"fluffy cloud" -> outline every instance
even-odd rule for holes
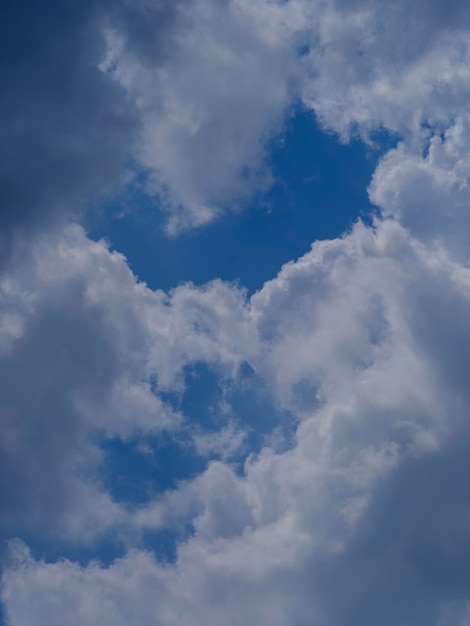
[[[382,208],[384,214],[398,218],[413,234],[428,245],[438,247],[444,245],[449,253],[456,259],[465,262],[469,253],[468,243],[469,211],[468,173],[469,158],[468,151],[469,123],[468,116],[464,114],[455,119],[442,135],[433,135],[423,151],[401,142],[397,148],[388,152],[382,160],[374,175],[370,190],[371,200]]]
[[[140,433],[157,433],[162,429],[174,430],[182,426],[182,418],[158,397],[156,390],[181,390],[183,383],[183,368],[193,362],[204,361],[210,363],[224,375],[233,374],[239,366],[241,355],[251,351],[252,338],[239,292],[219,281],[200,289],[190,285],[179,287],[170,297],[162,292],[153,292],[135,279],[121,254],[110,252],[104,244],[90,241],[79,226],[73,226],[28,240],[15,248],[0,280],[2,299],[2,351],[0,356],[2,431],[0,438],[2,474],[0,497],[3,503],[0,524],[3,528],[35,528],[49,525],[54,510],[58,529],[75,534],[83,532],[77,519],[100,528],[99,515],[105,527],[109,523],[107,495],[99,507],[85,501],[89,496],[93,501],[100,496],[96,476],[101,457],[93,438],[97,435],[126,438]]]
[[[248,302],[242,289],[216,281],[203,287],[184,285],[165,295],[136,281],[122,256],[89,239],[79,227],[61,227],[13,246],[1,279],[2,299],[0,372],[2,529],[7,533],[49,529],[84,543],[99,530],[125,527],[133,533],[183,529],[174,564],[140,548],[109,564],[36,561],[22,544],[14,543],[3,577],[2,598],[10,625],[75,624],[243,625],[251,623],[304,626],[464,624],[468,621],[469,550],[468,463],[469,428],[470,272],[468,265],[468,114],[468,8],[464,2],[432,3],[321,2],[195,2],[104,5],[104,13],[87,13],[87,32],[107,33],[107,53],[93,54],[101,102],[119,103],[125,109],[123,125],[110,118],[111,153],[121,160],[128,147],[153,173],[152,181],[170,212],[172,230],[202,224],[270,180],[262,167],[266,138],[279,131],[286,109],[296,96],[315,111],[322,124],[346,137],[356,132],[366,139],[382,128],[401,134],[403,140],[380,161],[369,190],[382,215],[369,227],[359,222],[344,238],[316,243],[305,257],[288,264]],[[241,471],[226,462],[212,462],[203,473],[139,507],[125,509],[114,503],[97,476],[102,456],[95,436],[124,438],[178,427],[184,418],[167,407],[160,392],[181,391],[187,364],[208,363],[221,378],[241,376],[240,364],[249,363],[277,405],[298,420],[291,445],[278,450],[269,445],[247,457]],[[196,438],[196,448],[229,457],[244,438],[229,424],[218,433]],[[54,185],[41,183],[59,203],[64,201]],[[95,104],[86,127],[108,128],[95,120]],[[82,48],[64,28],[66,46]],[[70,61],[74,71],[84,60],[81,52]],[[114,166],[118,162],[101,155],[99,161]],[[65,120],[77,138],[81,129]],[[51,163],[64,157],[53,149]],[[46,103],[59,101],[47,90]]]
[[[124,165],[137,160],[136,168],[150,168],[152,183],[150,189],[171,212],[170,227],[174,229],[201,225],[229,207],[237,206],[255,190],[269,184],[270,176],[263,164],[267,139],[279,131],[286,109],[292,101],[293,52],[282,21],[297,21],[295,16],[274,17],[287,12],[279,7],[260,4],[255,7],[236,2],[221,3],[203,0],[139,2],[86,0],[70,10],[51,0],[36,6],[12,2],[2,7],[2,59],[0,74],[5,95],[0,110],[3,122],[0,158],[2,173],[1,217],[3,257],[8,253],[11,231],[38,228],[59,215],[82,213],[90,196],[116,191],[133,172],[124,173]]]
[[[107,21],[107,56],[100,67],[126,89],[128,100],[134,103],[143,128],[135,154],[151,174],[148,192],[157,194],[170,215],[168,225],[171,232],[204,224],[228,209],[240,207],[256,191],[273,182],[264,158],[270,140],[282,133],[283,121],[297,102],[314,112],[321,124],[345,138],[358,135],[368,140],[384,129],[420,142],[429,136],[429,128],[445,129],[460,113],[468,97],[468,28],[470,13],[466,2],[454,1],[443,10],[441,1],[409,4],[398,0],[384,6],[375,2],[306,2],[302,0],[279,2],[233,0],[221,4],[206,0],[176,3],[171,16],[171,36],[155,37],[159,44],[150,49],[147,36],[139,46],[133,19],[126,33],[123,20]],[[140,11],[149,22],[146,33],[164,5],[147,3]]]
[[[198,0],[181,6],[173,52],[160,63],[139,54],[119,29],[110,27],[108,31],[108,57],[103,65],[126,90],[130,99],[136,103],[143,123],[143,134],[138,154],[141,162],[153,172],[150,190],[159,193],[166,207],[171,213],[169,228],[174,231],[203,224],[229,208],[239,205],[255,191],[264,187],[272,181],[263,163],[268,139],[282,128],[283,119],[293,99],[293,81],[296,73],[295,52],[291,44],[296,24],[301,22],[300,11],[292,11],[291,7],[265,3],[229,2],[220,3],[209,0]]]
[[[407,3],[400,0],[395,0],[386,4],[365,0],[347,2],[333,1],[312,6],[309,32],[310,49],[305,61],[306,76],[302,96],[307,105],[312,107],[323,124],[346,137],[358,133],[367,138],[371,132],[385,129],[396,133],[422,135],[424,127],[446,125],[461,112],[468,97],[468,31],[470,12],[467,4],[459,0],[445,4],[440,1]]]
[[[388,624],[439,623],[439,619],[464,611],[468,548],[466,489],[468,430],[465,410],[468,405],[469,269],[428,249],[393,220],[377,222],[374,230],[358,224],[345,238],[318,244],[303,259],[288,265],[252,299],[246,311],[260,338],[256,353],[244,354],[271,384],[278,401],[299,414],[300,421],[292,448],[280,453],[268,448],[247,459],[242,476],[223,463],[212,463],[205,473],[136,512],[133,522],[136,528],[158,528],[191,522],[194,535],[180,545],[176,564],[162,564],[150,553],[133,551],[107,568],[92,563],[85,567],[66,561],[51,564],[33,561],[23,548],[15,547],[16,560],[4,576],[4,596],[11,625],[52,623],[241,624],[269,620],[276,624],[363,624],[365,620]]]
[[[122,167],[133,160],[150,173],[147,189],[169,213],[170,232],[202,225],[228,210],[240,209],[255,192],[273,183],[265,158],[271,141],[282,133],[284,119],[298,102],[313,110],[322,124],[345,138],[358,133],[364,138],[382,129],[419,138],[430,127],[446,128],[468,99],[468,8],[465,2],[449,2],[443,14],[440,2],[408,4],[397,0],[384,6],[371,2],[280,2],[233,0],[222,3],[206,0],[85,2],[66,12],[53,1],[25,11],[19,3],[5,7],[1,76],[6,95],[2,103],[2,213],[4,254],[8,249],[10,228],[38,226],[57,214],[82,211],[84,198],[118,189],[125,178]]]

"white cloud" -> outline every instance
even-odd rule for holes
[[[459,603],[458,590],[465,577],[460,564],[470,546],[465,528],[468,514],[459,477],[468,471],[465,450],[470,434],[466,425],[469,326],[468,319],[470,275],[467,267],[427,249],[394,220],[378,221],[374,230],[358,224],[351,234],[334,241],[320,243],[296,263],[289,264],[255,296],[247,310],[261,337],[259,352],[249,359],[267,381],[279,401],[302,417],[292,449],[278,454],[268,448],[246,462],[244,476],[238,476],[224,463],[213,463],[203,474],[136,512],[132,522],[136,530],[174,528],[191,520],[195,535],[180,545],[176,565],[163,565],[146,552],[132,552],[106,569],[93,563],[84,568],[67,561],[49,564],[26,559],[8,569],[4,577],[4,597],[12,625],[70,623],[222,624],[235,625],[270,620],[277,624],[361,624],[369,613],[377,623],[438,623],[440,611]],[[451,567],[455,590],[441,583],[440,566],[448,577]],[[229,338],[219,333],[222,354]],[[452,324],[445,318],[452,309]]]
[[[50,3],[49,19],[17,9],[5,20],[11,31],[3,38],[5,65],[0,68],[8,96],[1,111],[6,122],[0,157],[3,165],[3,226],[46,222],[45,214],[76,210],[85,195],[116,189],[121,182],[125,158],[134,157],[151,172],[149,190],[169,212],[169,231],[200,226],[228,210],[239,210],[253,194],[273,182],[266,160],[269,142],[282,134],[285,119],[299,102],[312,109],[322,124],[345,138],[358,133],[364,137],[383,129],[409,136],[429,135],[429,125],[444,129],[459,115],[468,100],[469,10],[466,2],[454,0],[443,7],[441,1],[408,3],[398,0],[389,3],[291,0],[282,3],[269,0],[210,0],[85,2],[64,18]],[[15,58],[24,70],[12,74],[8,67]],[[54,40],[62,50],[59,56],[43,42]],[[22,47],[17,41],[31,41],[30,46]],[[44,76],[35,88],[34,76]],[[0,244],[7,250],[7,238]]]
[[[205,0],[177,3],[173,12],[171,37],[164,38],[166,54],[143,55],[138,37],[132,38],[110,20],[108,30],[108,53],[102,67],[112,72],[138,110],[143,127],[136,156],[152,173],[149,193],[156,192],[169,213],[169,232],[202,225],[227,210],[241,207],[256,191],[273,182],[265,161],[269,140],[282,135],[285,117],[298,102],[313,110],[322,125],[346,139],[357,134],[369,141],[375,132],[386,130],[420,142],[430,135],[429,128],[446,129],[461,112],[469,96],[469,10],[466,2],[454,1],[444,11],[440,1],[408,3],[398,0],[386,4],[366,0],[355,2],[290,0],[286,2],[232,0],[222,3]],[[149,16],[159,15],[158,6],[145,5]]]
[[[247,303],[244,291],[218,281],[202,287],[182,285],[167,295],[137,283],[123,257],[88,239],[77,226],[26,242],[14,252],[2,277],[1,405],[3,416],[0,494],[8,515],[1,521],[5,528],[42,528],[52,522],[82,542],[98,529],[125,526],[135,533],[192,526],[193,534],[180,543],[175,564],[165,564],[144,550],[134,550],[108,566],[34,560],[19,543],[3,576],[3,598],[10,626],[139,624],[233,626],[264,622],[282,626],[444,625],[468,620],[468,564],[470,553],[468,491],[470,307],[470,269],[467,262],[468,7],[460,3],[421,2],[409,7],[404,2],[250,3],[239,1],[218,5],[200,0],[165,13],[173,26],[156,55],[151,38],[140,46],[110,17],[118,52],[116,76],[136,101],[147,135],[140,157],[151,166],[173,212],[173,228],[202,223],[262,180],[263,138],[279,129],[296,80],[303,98],[327,127],[347,136],[356,125],[363,136],[382,127],[403,134],[403,141],[381,160],[369,189],[382,214],[371,228],[359,223],[343,238],[315,243],[307,255],[285,267]],[[173,427],[180,419],[158,398],[158,390],[181,390],[185,365],[207,362],[222,376],[235,376],[244,360],[265,380],[274,402],[299,418],[291,449],[278,452],[268,447],[248,457],[241,476],[225,462],[212,462],[204,473],[126,514],[112,502],[95,476],[101,455],[89,438],[97,429],[121,437]],[[198,444],[229,454],[228,429]],[[254,183],[244,181],[243,167],[253,167]],[[296,48],[308,41],[311,51],[296,58]]]
[[[171,215],[168,228],[173,232],[190,227],[200,226],[231,206],[237,206],[255,191],[270,183],[271,178],[263,163],[268,139],[281,129],[286,110],[292,102],[291,86],[296,70],[290,35],[291,29],[301,18],[290,7],[262,2],[249,3],[242,1],[218,3],[211,0],[198,0],[181,6],[171,55],[155,64],[142,59],[116,28],[108,31],[108,59],[104,67],[113,67],[113,75],[126,89],[131,100],[136,102],[143,124],[141,145],[138,155],[142,163],[154,171],[153,184]]]
[[[4,337],[0,359],[2,428],[0,444],[2,450],[1,495],[3,505],[0,526],[19,532],[20,528],[48,528],[53,510],[55,519],[52,531],[71,533],[78,539],[85,526],[98,532],[121,516],[102,489],[96,474],[103,457],[96,446],[96,435],[126,438],[137,435],[179,429],[184,420],[158,397],[159,390],[182,391],[184,367],[190,363],[207,362],[223,375],[233,375],[239,366],[241,355],[252,351],[256,344],[247,322],[243,293],[218,281],[200,288],[189,285],[179,287],[170,295],[152,291],[136,280],[122,255],[110,252],[104,243],[89,241],[80,227],[72,226],[27,241],[16,247],[0,279],[2,332]]]
[[[470,14],[467,3],[458,0],[445,5],[441,1],[408,3],[401,0],[385,3],[368,1],[346,2],[333,1],[312,5],[310,28],[310,52],[305,61],[306,77],[303,98],[315,111],[322,123],[346,137],[355,130],[367,137],[369,132],[385,129],[403,134],[423,132],[422,123],[446,126],[461,110],[468,98],[468,63],[469,47],[468,30]]]
[[[442,135],[434,135],[426,146],[425,153],[401,142],[396,149],[388,152],[382,160],[374,175],[370,190],[371,200],[382,208],[385,215],[393,215],[417,237],[428,244],[436,246],[445,245],[447,252],[464,263],[469,255],[468,229],[469,225],[469,156],[468,152],[469,122],[467,115],[460,115]]]

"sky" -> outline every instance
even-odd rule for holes
[[[468,410],[470,403],[470,6],[463,0],[196,0],[88,0],[78,3],[6,1],[0,7],[0,119],[0,589],[2,626],[370,626],[467,626],[470,621],[470,428]]]

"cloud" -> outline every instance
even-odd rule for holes
[[[247,302],[244,290],[217,280],[202,287],[186,284],[165,295],[137,282],[122,256],[87,238],[80,226],[62,226],[13,244],[1,278],[2,299],[0,377],[2,421],[0,498],[5,505],[0,524],[5,533],[57,531],[83,545],[105,528],[116,533],[124,527],[136,544],[147,531],[181,530],[175,563],[167,563],[140,546],[108,565],[34,559],[22,543],[14,542],[3,576],[2,596],[10,626],[69,624],[243,625],[253,623],[302,626],[465,624],[469,614],[468,453],[469,438],[470,270],[467,263],[468,9],[464,2],[405,3],[343,2],[312,3],[230,2],[220,4],[202,1],[114,6],[87,23],[106,30],[108,52],[95,76],[100,85],[99,102],[127,102],[123,136],[110,121],[121,159],[128,128],[141,163],[153,169],[153,185],[166,203],[172,230],[204,223],[269,181],[262,166],[266,139],[282,127],[283,114],[296,96],[313,109],[323,125],[346,138],[355,133],[367,140],[382,128],[402,135],[399,143],[382,158],[371,182],[370,197],[382,212],[369,227],[360,222],[339,239],[314,243],[310,252],[287,265]],[[185,366],[207,363],[220,378],[242,379],[245,361],[263,382],[274,405],[296,417],[296,430],[289,449],[265,448],[247,455],[243,468],[212,461],[204,472],[134,508],[116,505],[99,480],[99,436],[127,438],[176,428],[185,420],[164,402],[165,392],[182,392]],[[229,425],[194,442],[201,450],[228,458],[242,437]],[[75,27],[63,30],[66,45],[79,47]],[[59,192],[48,183],[43,186],[60,202]],[[89,173],[76,188],[89,188]],[[44,102],[60,102],[48,90]],[[52,150],[51,164],[63,152]]]
[[[245,319],[244,297],[231,286],[217,281],[200,289],[190,285],[178,287],[171,295],[152,291],[136,280],[122,255],[110,252],[104,243],[90,241],[79,226],[70,226],[25,241],[23,245],[16,246],[0,279],[2,348],[0,359],[0,409],[2,413],[0,498],[3,512],[0,516],[0,528],[17,533],[23,528],[72,534],[81,540],[86,533],[81,524],[98,532],[110,523],[113,506],[99,481],[99,466],[103,459],[96,437],[128,437],[181,428],[184,419],[158,396],[161,390],[180,392],[184,385],[183,370],[189,364],[205,360],[222,375],[234,375],[240,363],[241,353],[249,353],[252,334]],[[96,500],[102,503],[94,509],[90,502]]]
[[[468,258],[468,206],[469,202],[468,183],[468,146],[469,122],[467,115],[458,116],[444,133],[432,136],[423,152],[403,143],[385,155],[375,173],[370,188],[371,201],[382,207],[384,214],[397,217],[416,237],[430,245],[437,247],[444,245],[451,255],[463,262]]]
[[[63,212],[78,212],[85,194],[106,191],[119,178],[124,159],[133,141],[138,122],[131,105],[111,80],[96,67],[103,52],[103,41],[97,12],[98,4],[88,1],[67,9],[56,2],[36,3],[6,3],[2,8],[1,64],[0,68],[3,96],[0,112],[2,120],[2,138],[0,152],[2,179],[0,201],[1,206],[2,244],[5,254],[9,250],[11,230],[37,228]]]
[[[441,2],[407,4],[396,0],[385,7],[373,2],[278,2],[234,0],[219,3],[209,0],[85,2],[68,12],[51,0],[40,6],[5,5],[0,74],[5,93],[0,112],[4,121],[1,141],[3,254],[8,253],[11,229],[37,227],[58,215],[78,215],[85,209],[90,197],[116,191],[135,169],[146,169],[150,177],[146,191],[157,198],[156,205],[167,210],[169,232],[200,226],[229,210],[240,210],[254,194],[273,183],[266,157],[272,141],[282,136],[284,121],[298,103],[312,110],[323,125],[345,138],[354,133],[366,138],[383,129],[400,134],[423,135],[423,125],[446,129],[458,115],[468,98],[468,8],[465,2],[450,2],[443,17]],[[126,174],[126,163],[135,163]]]
[[[169,214],[168,228],[171,233],[205,224],[228,210],[240,209],[257,192],[273,183],[266,158],[270,142],[282,136],[285,119],[299,103],[312,111],[323,126],[345,139],[358,135],[369,142],[381,130],[412,138],[415,143],[430,137],[429,128],[446,129],[459,114],[468,98],[468,28],[470,13],[466,3],[457,0],[442,10],[442,2],[414,3],[413,7],[399,0],[383,5],[372,2],[307,2],[300,0],[277,2],[236,0],[220,4],[207,0],[176,3],[170,14],[162,3],[139,5],[138,19],[108,20],[107,37],[108,55],[101,68],[125,88],[129,101],[134,103],[143,128],[134,154],[151,175],[147,192],[156,195]],[[152,23],[163,15],[162,24],[172,23],[166,34],[154,37],[154,48],[149,46]]]
[[[244,306],[260,338],[255,352],[242,354],[265,378],[278,402],[298,414],[300,421],[292,448],[280,453],[265,447],[259,455],[248,457],[241,477],[223,462],[212,463],[203,474],[137,510],[131,522],[137,530],[192,525],[194,534],[179,545],[176,565],[164,564],[145,551],[133,551],[107,568],[92,563],[84,567],[65,561],[49,564],[24,556],[4,573],[4,599],[12,626],[35,623],[92,623],[239,624],[270,620],[277,624],[362,624],[366,618],[386,624],[438,623],[441,613],[465,611],[467,520],[465,492],[468,389],[467,381],[469,269],[444,255],[437,256],[394,220],[378,220],[373,229],[359,224],[345,238],[315,244],[309,254],[288,265]],[[230,337],[219,333],[219,350],[225,354]],[[218,306],[234,292],[219,292]],[[453,579],[449,585],[441,568]],[[452,325],[446,318],[452,309]]]
[[[129,2],[122,0],[100,2],[88,0],[70,10],[51,0],[41,4],[7,3],[2,9],[2,61],[0,72],[4,93],[0,112],[3,122],[0,161],[2,172],[1,216],[3,256],[8,255],[10,233],[38,228],[60,216],[81,215],[91,198],[116,191],[136,170],[150,168],[152,183],[149,193],[158,195],[160,203],[171,211],[170,230],[199,226],[228,208],[238,206],[255,191],[269,185],[271,178],[263,162],[268,139],[279,131],[292,98],[289,83],[293,70],[293,55],[276,15],[287,11],[262,5],[250,9],[242,3],[199,0]]]
[[[204,224],[228,209],[239,206],[254,193],[272,182],[264,162],[268,140],[281,131],[284,118],[293,98],[293,83],[296,71],[294,50],[289,35],[300,16],[289,5],[237,2],[216,3],[209,0],[199,0],[181,5],[172,54],[156,65],[153,57],[143,56],[116,27],[108,30],[108,66],[117,82],[124,86],[130,99],[136,103],[143,123],[143,133],[138,155],[142,163],[154,173],[149,190],[159,194],[170,215],[168,227],[171,232]]]
[[[470,15],[468,4],[459,0],[445,5],[441,1],[408,3],[398,0],[385,4],[368,1],[345,2],[333,1],[311,5],[309,29],[309,51],[304,60],[305,65],[303,99],[315,112],[322,124],[345,138],[357,134],[365,138],[384,129],[399,134],[420,136],[430,126],[446,126],[461,112],[468,97],[468,30]]]

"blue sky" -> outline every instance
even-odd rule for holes
[[[5,3],[0,10],[0,74],[3,84],[0,205],[0,554],[2,624],[6,626],[244,626],[251,623],[278,626],[466,626],[470,622],[468,499],[470,304],[470,118],[467,105],[470,94],[470,8],[463,0],[374,1],[308,0],[136,0],[87,0],[71,7],[49,0],[42,3]]]

